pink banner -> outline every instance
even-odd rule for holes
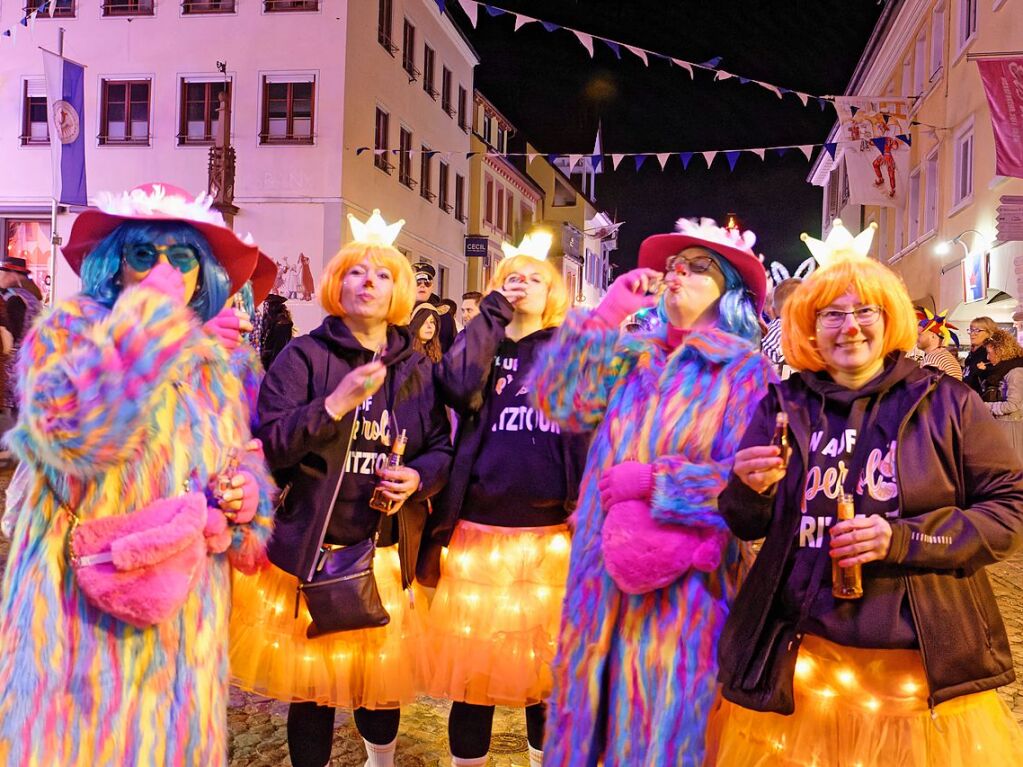
[[[1023,57],[1000,59],[981,59],[977,62],[989,105],[996,148],[996,174],[1023,178]]]

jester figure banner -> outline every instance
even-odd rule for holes
[[[840,97],[835,102],[841,125],[837,139],[846,167],[849,189],[849,201],[854,204],[894,207],[904,207],[908,194],[909,162],[909,102],[905,99],[874,100],[851,97]]]

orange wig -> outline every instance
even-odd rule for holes
[[[493,291],[503,286],[508,277],[519,269],[527,267],[538,269],[548,289],[548,297],[542,317],[542,324],[544,328],[559,326],[564,320],[570,304],[570,299],[561,272],[547,261],[542,261],[526,255],[517,255],[501,261],[489,284],[489,290]]]
[[[393,290],[387,320],[388,324],[403,325],[408,323],[415,300],[415,284],[414,273],[406,257],[392,246],[374,245],[354,241],[341,249],[330,261],[324,271],[320,286],[320,300],[323,307],[329,314],[342,318],[346,315],[341,303],[341,283],[351,268],[367,258],[371,264],[387,269],[393,278]]]

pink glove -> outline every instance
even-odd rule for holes
[[[615,328],[629,315],[641,309],[656,306],[659,297],[655,295],[647,295],[642,292],[642,279],[646,270],[633,270],[622,275],[614,281],[594,313],[610,327]]]
[[[169,297],[177,302],[185,302],[185,286],[183,275],[178,270],[166,263],[158,262],[141,282],[140,286],[153,290]]]
[[[653,487],[653,472],[652,465],[633,461],[626,461],[605,471],[598,481],[598,486],[603,507],[606,511],[619,502],[633,500],[646,502],[651,498]]]
[[[217,554],[222,553],[228,549],[232,540],[232,534],[228,526],[224,513],[218,508],[207,506],[207,520],[203,531],[206,540],[207,552]]]
[[[258,508],[259,500],[259,486],[254,476],[249,471],[242,471],[235,475],[244,478],[241,487],[242,492],[241,507],[235,514],[233,522],[238,525],[250,522],[254,517]]]
[[[205,323],[203,327],[204,331],[218,339],[230,353],[240,346],[242,338],[240,330],[241,326],[240,320],[234,308],[230,306],[224,308],[214,317]]]

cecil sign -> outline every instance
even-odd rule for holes
[[[484,258],[488,255],[489,241],[486,236],[465,236],[464,255],[467,258]]]

